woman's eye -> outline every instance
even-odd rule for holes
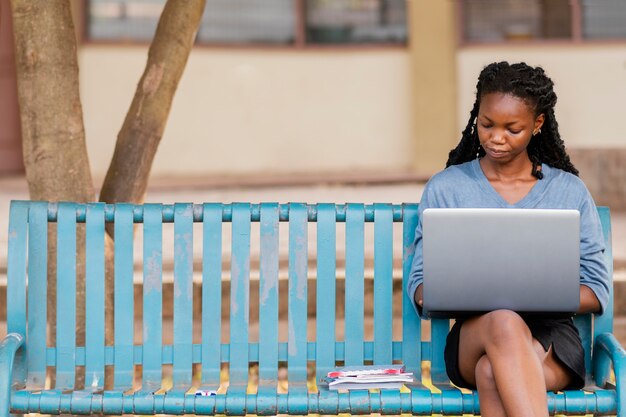
[[[519,134],[521,131],[522,130],[508,130],[513,134]]]
[[[493,126],[489,124],[481,124],[481,127],[484,128],[490,128]]]

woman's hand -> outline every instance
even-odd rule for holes
[[[600,311],[600,304],[594,292],[588,287],[584,285],[580,285],[580,304],[579,309],[577,313],[594,313]]]
[[[423,307],[423,284],[420,284],[417,288],[415,292],[414,297],[415,302],[418,306]]]

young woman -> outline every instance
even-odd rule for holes
[[[431,178],[424,189],[419,209],[420,214],[429,207],[542,208],[577,209],[580,213],[580,313],[602,312],[608,301],[608,272],[603,260],[604,247],[601,226],[594,202],[565,151],[554,112],[556,97],[551,79],[546,76],[542,68],[533,68],[523,63],[515,64],[502,62],[491,64],[484,68],[478,79],[476,100],[460,142],[450,153],[445,169]],[[463,320],[457,320],[449,334],[445,350],[446,367],[449,378],[455,385],[478,390],[481,416],[548,416],[546,392],[583,387],[585,371],[582,343],[572,319],[526,317],[509,310],[498,310]],[[422,231],[420,221],[416,230],[415,255],[407,291],[414,301],[417,313],[421,314],[422,296]]]

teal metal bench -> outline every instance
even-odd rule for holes
[[[0,346],[0,417],[13,413],[74,414],[226,414],[230,415],[321,414],[479,414],[478,394],[451,386],[443,362],[443,348],[450,321],[420,322],[402,290],[402,313],[393,317],[394,279],[405,284],[412,258],[412,242],[417,219],[417,205],[247,204],[109,205],[13,201],[10,210],[7,304],[9,332]],[[626,416],[626,354],[612,334],[612,302],[603,316],[576,316],[586,352],[588,390],[549,393],[550,414],[597,414]],[[401,360],[419,381],[400,390],[335,392],[312,383],[338,364],[388,363]],[[115,223],[115,311],[114,344],[105,345],[104,236],[105,222]],[[57,259],[57,287],[56,346],[46,346],[47,238],[48,223],[56,223]],[[79,347],[76,342],[76,270],[77,224],[86,223],[86,344]],[[163,345],[163,274],[164,228],[173,226],[174,277],[173,304],[173,344]],[[142,343],[136,345],[134,332],[133,261],[133,235],[143,235],[143,298]],[[288,290],[286,294],[288,338],[279,340],[279,278],[281,242],[279,230],[288,232]],[[230,260],[230,335],[227,343],[221,341],[222,266],[223,238],[232,240]],[[370,322],[365,320],[364,305],[371,299],[364,295],[365,244],[373,245],[373,337],[366,337]],[[201,278],[201,314],[194,316],[192,303],[194,259],[192,245],[194,232],[202,240]],[[251,291],[251,243],[260,242],[259,291]],[[612,267],[609,210],[599,208],[607,244],[606,261]],[[337,301],[340,259],[345,248],[345,299]],[[217,390],[226,368],[230,385],[212,396],[194,396],[196,385],[205,390]],[[316,275],[315,315],[308,306],[308,275]],[[346,326],[344,340],[337,340],[335,328],[344,301]],[[249,367],[258,364],[258,389],[249,389]],[[288,389],[278,384],[280,365],[287,365]],[[76,370],[85,368],[85,387],[75,386]],[[392,320],[401,325],[401,340],[392,340]],[[193,321],[201,323],[201,340],[194,344]],[[316,340],[307,339],[307,324],[314,319]],[[249,340],[251,326],[259,324],[259,340]],[[163,388],[165,369],[171,369],[171,387]],[[258,300],[259,310],[249,314],[250,300]],[[55,386],[46,387],[46,373],[54,375]],[[113,385],[104,389],[106,373],[112,373]],[[419,337],[430,325],[430,342]],[[403,247],[393,250],[394,233]],[[345,233],[345,243],[337,237]]]

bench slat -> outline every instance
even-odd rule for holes
[[[85,382],[86,388],[98,390],[103,388],[105,376],[105,234],[104,203],[87,204],[86,215],[86,303],[85,322],[90,324],[85,328],[86,353]]]
[[[262,203],[260,211],[260,273],[259,296],[259,393],[268,393],[276,391],[278,376],[278,323],[279,311],[278,307],[279,243],[279,209],[277,204]]]
[[[7,334],[14,333],[25,335],[27,326],[26,317],[26,283],[27,223],[29,207],[29,202],[16,201],[11,203],[8,236],[7,279]],[[13,374],[13,380],[20,383],[24,383],[26,378],[25,357],[22,349],[16,353]]]
[[[237,203],[233,205],[232,222],[232,242],[231,275],[230,322],[230,385],[229,391],[233,390],[240,393],[244,393],[247,386],[249,361],[248,354],[249,330],[249,303],[250,255],[250,222],[250,204]]]
[[[76,217],[76,207],[74,203],[60,202],[58,208],[57,239],[57,307],[56,318],[57,322],[56,341],[57,348],[56,379],[56,388],[62,390],[73,389],[75,380],[76,317]]]
[[[191,204],[183,203],[177,203],[175,206],[174,235],[174,338],[173,389],[178,390],[186,390],[191,386],[192,380],[193,311],[193,212]]]
[[[288,369],[289,391],[296,394],[306,392],[307,362],[307,281],[308,257],[307,208],[305,204],[291,203],[289,211],[289,277],[288,300]]]
[[[592,372],[592,349],[595,338],[601,334],[613,331],[613,307],[614,303],[613,286],[613,265],[611,235],[611,226],[610,211],[608,207],[598,207],[597,209],[603,232],[605,251],[604,255],[609,277],[611,281],[609,287],[609,300],[603,315],[578,315],[574,317],[574,321],[578,329],[585,352],[586,382],[589,385],[594,383]]]
[[[316,370],[319,380],[335,367],[336,316],[336,213],[334,204],[319,204],[317,216],[317,259],[316,322]]]
[[[118,203],[115,209],[114,240],[114,286],[115,290],[114,305],[114,343],[115,347],[114,370],[114,385],[116,390],[124,391],[131,388],[133,382],[134,302],[133,273],[133,205],[124,203]]]
[[[584,351],[585,370],[592,370],[592,358],[591,353],[593,344],[592,325],[592,316],[587,314],[585,315],[578,315],[573,317],[574,323],[578,329]],[[592,376],[590,372],[587,372],[586,379],[586,384],[592,384]]]
[[[367,414],[371,412],[370,393],[366,390],[352,390],[348,391],[349,401],[349,409],[351,413],[358,414]]]
[[[362,365],[364,358],[363,351],[364,329],[364,231],[365,210],[363,204],[348,203],[346,211],[346,266],[345,289],[345,333],[346,353],[345,362],[346,366]]]
[[[614,300],[613,269],[612,237],[610,211],[609,207],[599,207],[597,208],[601,223],[603,232],[605,247],[604,257],[608,271],[608,275],[611,281],[609,287],[609,301],[606,307],[604,314],[594,316],[594,323],[593,327],[594,331],[594,336],[599,336],[600,334],[613,332]]]
[[[158,390],[161,386],[162,374],[162,279],[163,239],[162,208],[160,204],[145,204],[144,209],[143,222],[143,330],[142,389],[151,392]]]
[[[433,385],[439,386],[448,384],[449,382],[445,367],[444,354],[444,349],[447,335],[450,328],[450,319],[431,319],[431,350],[432,354],[431,363],[431,378]]]
[[[26,385],[30,389],[40,389],[44,387],[46,378],[46,362],[45,358],[46,344],[47,304],[41,300],[47,300],[47,271],[48,239],[48,224],[47,220],[48,204],[44,202],[35,202],[30,207],[29,214],[28,247],[29,254],[28,263],[28,337],[27,364],[28,372]]]
[[[203,207],[203,272],[202,305],[202,386],[207,389],[218,389],[220,382],[221,350],[221,330],[222,316],[221,312],[222,302],[222,205],[217,203],[206,203]]]
[[[393,328],[392,324],[393,282],[393,215],[390,204],[375,204],[374,247],[374,358],[374,364],[392,364],[392,336]]]
[[[421,342],[421,321],[415,312],[412,303],[406,291],[402,290],[402,360],[408,372],[413,372],[416,377],[422,375],[421,368],[422,355]],[[403,204],[402,249],[403,271],[402,273],[403,289],[407,287],[409,278],[410,270],[414,254],[414,248],[413,244],[417,222],[417,217],[418,209],[416,204]]]

